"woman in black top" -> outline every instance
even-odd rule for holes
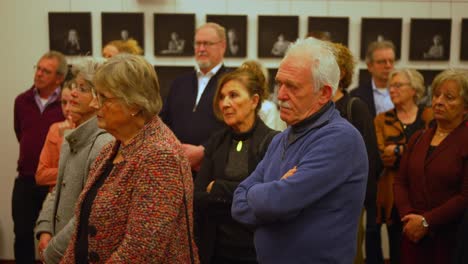
[[[265,77],[259,64],[255,62],[246,62],[239,68],[223,76],[219,83],[213,102],[214,111],[218,118],[224,121],[228,127],[212,136],[206,148],[200,171],[195,181],[195,207],[197,220],[196,233],[200,259],[201,263],[256,263],[256,256],[253,241],[253,229],[236,222],[231,218],[231,206],[233,194],[238,184],[248,176],[262,159],[272,138],[277,132],[268,128],[258,116],[262,101],[266,96],[267,86]]]

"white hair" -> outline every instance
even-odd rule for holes
[[[85,80],[92,84],[94,76],[98,68],[103,65],[103,64],[106,60],[105,59],[95,58],[91,58],[85,57],[87,58],[84,58],[76,64],[75,63],[72,67],[72,72],[75,77],[79,76],[83,78]]]
[[[285,55],[285,58],[291,55],[299,56],[304,58],[308,58],[311,62],[312,80],[314,89],[317,90],[321,88],[325,85],[331,86],[333,94],[337,91],[340,78],[340,70],[334,54],[334,49],[331,43],[319,40],[312,37],[309,37],[305,39],[299,39],[291,45],[289,47]]]

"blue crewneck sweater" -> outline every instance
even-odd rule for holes
[[[351,263],[355,255],[357,229],[365,192],[368,170],[367,154],[363,140],[358,131],[335,110],[334,104],[330,104],[306,127],[295,132],[294,140],[287,140],[292,128],[288,128],[273,139],[264,158],[253,173],[239,185],[234,194],[232,216],[238,221],[255,227],[255,245],[259,263]],[[294,166],[298,167],[294,175],[284,180],[280,178]]]

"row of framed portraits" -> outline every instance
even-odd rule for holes
[[[161,66],[157,65],[153,67],[157,73],[159,81],[161,93],[162,98],[165,99],[169,92],[172,81],[179,76],[183,74],[194,70],[194,66]],[[442,72],[444,70],[430,69],[422,69],[418,70],[423,76],[425,85],[427,89],[426,93],[426,97],[430,97],[430,87],[432,82],[436,75]],[[274,80],[277,72],[277,68],[268,68],[268,81],[270,93],[273,93],[274,89],[275,82]],[[358,81],[359,85],[369,83],[371,80],[371,76],[367,69],[359,69],[359,79]],[[232,70],[235,68],[226,67]]]
[[[66,13],[50,12],[49,17],[49,29],[50,49],[61,51],[67,55],[92,55],[91,13]],[[409,59],[416,61],[446,61],[450,59],[451,19],[411,19],[409,47]],[[195,27],[195,14],[154,14],[154,56],[194,56],[193,43]],[[299,16],[274,16],[258,15],[258,58],[269,58],[282,57],[288,45],[299,37]],[[133,38],[144,48],[144,13],[102,13],[102,46],[112,40]],[[396,58],[400,59],[402,36],[402,18],[362,18],[360,58],[364,59],[368,44],[374,41],[389,40],[396,45]],[[247,15],[206,15],[206,22],[215,22],[225,27],[227,44],[226,57],[237,57],[242,58],[247,56]],[[308,17],[308,34],[320,34],[329,40],[347,45],[349,37],[349,17]],[[461,41],[461,47],[468,47],[468,17],[462,20]],[[468,49],[460,48],[460,60],[468,60]]]

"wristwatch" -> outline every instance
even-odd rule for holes
[[[394,147],[394,152],[396,156],[400,156],[400,145],[396,145],[395,149]]]
[[[425,218],[423,216],[421,222],[423,227],[428,228],[429,226],[429,225]]]

